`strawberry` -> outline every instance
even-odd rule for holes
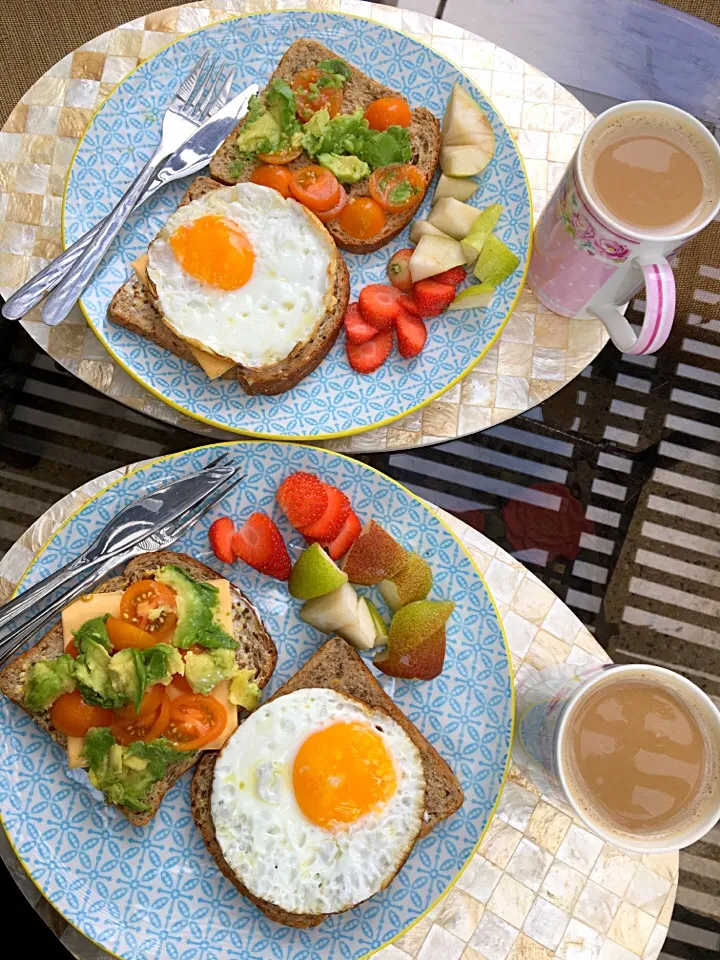
[[[439,282],[435,279],[428,278],[415,283],[413,290],[413,296],[420,314],[424,318],[438,316],[446,309],[455,297],[455,288],[447,284]]]
[[[211,547],[215,555],[221,562],[228,563],[234,563],[235,559],[231,543],[235,528],[233,522],[229,517],[223,516],[214,521],[210,527],[208,535]]]
[[[291,563],[285,544],[275,523],[266,514],[254,512],[232,538],[232,548],[236,556],[261,573],[283,580],[288,580],[291,572]]]
[[[363,319],[357,303],[349,304],[344,317],[344,323],[347,340],[352,343],[357,344],[365,343],[377,334],[377,329]]]
[[[346,350],[350,366],[357,372],[363,374],[369,374],[374,372],[384,363],[392,349],[393,341],[391,329],[377,333],[373,339],[361,345],[357,345],[346,340]]]
[[[399,306],[415,316],[419,317],[420,315],[417,305],[412,295],[405,295],[403,294],[398,297]]]
[[[351,509],[340,532],[332,542],[328,546],[328,552],[331,558],[336,561],[346,553],[361,533],[362,527],[357,515]]]
[[[430,278],[437,282],[444,283],[456,287],[466,279],[466,272],[464,266],[456,266]]]
[[[427,332],[424,322],[419,318],[414,316],[403,309],[399,314],[396,324],[398,347],[400,354],[405,358],[412,358],[421,352],[427,339]]]
[[[391,284],[396,288],[406,294],[411,293],[413,282],[410,274],[409,261],[414,252],[413,248],[407,248],[396,252],[389,261],[387,269],[387,274]]]
[[[337,488],[327,484],[323,484],[328,500],[328,505],[322,516],[314,523],[304,528],[300,531],[305,537],[317,540],[324,544],[334,541],[344,526],[351,509],[350,502],[345,494]]]
[[[362,290],[359,296],[359,308],[363,319],[380,331],[392,329],[398,313],[397,291],[394,287],[382,284],[371,284]]]
[[[298,529],[314,522],[320,518],[327,507],[327,496],[321,482],[317,476],[306,472],[297,472],[284,479],[276,493],[276,499],[283,512],[294,527]]]

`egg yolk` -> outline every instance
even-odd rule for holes
[[[217,215],[206,215],[176,229],[170,237],[170,245],[183,270],[197,280],[219,289],[230,290],[238,289],[247,283],[252,274],[255,256],[252,246],[246,235],[235,223]]]
[[[396,788],[396,777],[394,765],[382,739],[371,727],[359,723],[339,722],[310,735],[299,749],[293,765],[293,787],[296,800],[302,812],[310,821],[323,828],[335,829],[350,825],[391,798]]]

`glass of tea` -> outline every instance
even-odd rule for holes
[[[591,123],[536,226],[527,281],[542,303],[558,314],[577,319],[601,318],[615,344],[626,353],[653,353],[664,343],[671,330],[675,307],[674,278],[667,257],[703,228],[720,212],[720,145],[701,123],[677,107],[655,101],[634,101],[611,108]],[[621,310],[644,285],[646,290],[646,312],[643,326],[637,336]]]
[[[720,712],[706,694],[682,676],[664,668],[641,665],[609,665],[584,676],[566,676],[550,699],[537,682],[533,691],[518,692],[519,707],[518,738],[522,749],[539,764],[552,781],[550,790],[560,794],[592,831],[617,846],[641,852],[666,852],[686,847],[702,837],[720,819]]]

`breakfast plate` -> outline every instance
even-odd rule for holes
[[[503,209],[494,234],[518,257],[520,267],[498,287],[487,309],[450,311],[429,321],[427,345],[420,355],[408,360],[393,350],[386,364],[369,376],[360,376],[348,365],[342,335],[325,359],[295,387],[277,396],[246,395],[236,380],[210,379],[197,367],[132,331],[108,322],[107,309],[114,294],[131,273],[130,263],[142,254],[176,208],[188,184],[178,181],[157,194],[128,220],[80,302],[90,326],[116,361],[148,391],[189,416],[219,428],[257,437],[288,439],[319,439],[350,435],[394,421],[438,397],[466,374],[496,340],[520,293],[528,260],[532,217],[529,189],[522,161],[511,133],[482,92],[450,62],[421,43],[383,25],[340,14],[288,11],[253,15],[221,22],[185,37],[148,60],[123,80],[89,123],[70,169],[63,199],[63,243],[71,243],[110,210],[156,142],[164,108],[177,83],[206,48],[219,53],[237,69],[236,90],[254,81],[264,86],[290,44],[303,38],[321,42],[376,81],[401,92],[413,108],[424,107],[442,119],[454,84],[459,84],[486,114],[495,137],[495,154],[479,178],[480,188],[469,202],[480,209],[499,202]],[[409,244],[407,228],[378,251],[364,254],[343,253],[349,271],[352,301],[369,284],[385,281],[389,257]],[[415,215],[422,220],[430,211],[431,185]]]
[[[273,515],[294,560],[305,544],[277,509],[275,494],[280,480],[294,471],[309,471],[345,490],[360,518],[376,520],[404,545],[428,557],[435,578],[431,596],[453,600],[456,608],[447,626],[447,652],[442,673],[430,682],[384,679],[393,700],[447,761],[466,794],[462,807],[416,844],[403,868],[387,888],[348,912],[333,915],[314,929],[283,927],[269,921],[231,886],[214,864],[190,815],[189,775],[177,780],[148,826],[136,827],[91,794],[83,772],[67,771],[64,754],[18,706],[1,697],[0,815],[13,848],[38,888],[73,926],[108,951],[123,958],[157,956],[240,958],[361,958],[390,942],[426,913],[455,880],[478,845],[498,801],[507,772],[513,724],[513,695],[508,653],[496,607],[478,571],[457,538],[418,498],[368,466],[321,449],[264,442],[223,445],[248,478],[226,501],[176,545],[176,549],[211,564],[244,591],[256,605],[278,648],[278,664],[267,690],[273,694],[320,646],[323,638],[298,617],[298,604],[289,597],[286,584],[256,572],[241,562],[220,567],[208,548],[208,524],[222,512],[240,521],[256,509]],[[47,542],[25,574],[20,589],[43,579],[82,549],[123,505],[167,480],[206,465],[222,448],[216,445],[166,457],[142,467],[109,486],[78,511]]]

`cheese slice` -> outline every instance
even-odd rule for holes
[[[87,620],[107,614],[119,618],[122,592],[107,592],[109,593],[89,595],[76,601],[62,611],[63,640],[65,650],[73,639],[74,634]],[[229,681],[222,681],[209,693],[222,704],[226,711],[227,719],[225,728],[216,740],[202,748],[206,750],[219,749],[238,726],[237,707],[229,702]],[[233,617],[230,584],[226,579],[209,580],[219,591],[216,621],[226,632],[233,636]],[[85,767],[87,763],[81,755],[84,738],[67,737],[69,768]],[[165,688],[170,699],[174,699],[182,693],[171,685]]]
[[[215,379],[220,377],[234,366],[234,362],[213,355],[201,350],[186,342],[188,348],[198,363],[210,379]],[[144,254],[132,262],[132,267],[141,283],[148,288],[147,271],[148,254]]]

